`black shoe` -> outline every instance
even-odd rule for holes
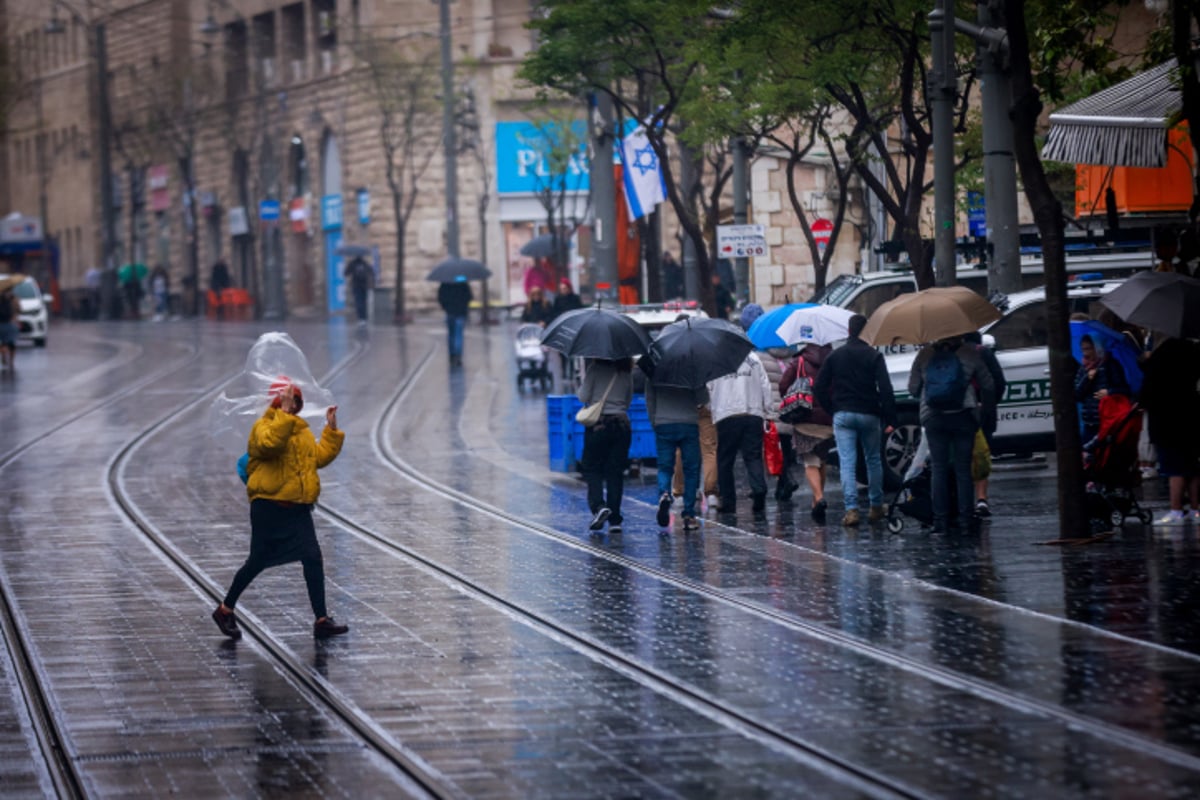
[[[764,511],[766,504],[766,495],[764,491],[763,493],[754,493],[752,496],[752,511],[756,513]]]
[[[810,511],[813,520],[820,524],[824,524],[826,520],[827,506],[827,501],[823,499],[812,507],[811,512]]]
[[[985,518],[991,516],[990,508],[987,499],[978,499],[975,506],[974,515],[979,518]]]
[[[315,622],[313,628],[314,638],[323,639],[329,638],[347,633],[349,629],[347,625],[339,624],[329,616]]]
[[[219,607],[212,613],[212,617],[223,634],[236,641],[241,638],[242,632],[237,623],[235,614],[232,611],[226,612]]]
[[[623,530],[622,524],[618,522],[619,523],[613,523],[609,525],[608,530],[609,533],[621,533]]]
[[[777,487],[775,494],[776,499],[781,502],[786,502],[790,500],[795,491],[799,488],[799,484],[793,481],[789,481],[786,483],[780,483]]]
[[[611,515],[611,510],[606,507],[601,507],[595,514],[588,528],[593,531],[598,531],[602,529],[605,523]]]
[[[664,528],[668,527],[670,522],[670,510],[672,503],[672,495],[668,492],[661,494],[656,517],[656,521],[659,527]]]

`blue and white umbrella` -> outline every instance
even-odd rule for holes
[[[747,335],[757,350],[763,350],[788,347],[788,343],[779,337],[777,329],[795,310],[814,307],[813,303],[791,303],[772,310],[761,315],[752,323],[747,331]]]
[[[805,344],[825,345],[849,337],[848,322],[854,315],[854,311],[830,305],[808,304],[807,307],[795,309],[781,323],[776,330],[777,337],[787,346]]]

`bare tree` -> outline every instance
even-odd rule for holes
[[[488,148],[483,137],[473,88],[468,82],[461,91],[457,117],[459,129],[458,141],[460,154],[470,154],[479,172],[480,187],[476,201],[476,211],[479,228],[480,259],[484,264],[488,264],[487,223],[487,211],[490,203],[491,189],[491,166],[492,153]],[[481,326],[491,325],[488,282],[485,278],[482,283],[482,304]]]
[[[440,107],[434,89],[441,84],[437,79],[438,51],[425,42],[412,38],[399,40],[362,38],[354,44],[355,53],[363,67],[363,80],[378,112],[378,135],[384,158],[386,178],[391,195],[396,247],[394,320],[398,325],[407,323],[405,281],[406,234],[419,194],[420,182],[438,151],[441,138]]]
[[[531,117],[537,133],[522,141],[538,158],[534,173],[534,192],[546,215],[547,227],[554,237],[555,251],[552,261],[558,271],[566,269],[569,242],[588,215],[591,195],[581,191],[588,172],[586,161],[587,134],[574,119],[575,110],[543,103]]]

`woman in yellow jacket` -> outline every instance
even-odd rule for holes
[[[310,602],[315,615],[314,634],[319,639],[346,633],[349,626],[336,623],[328,614],[326,606],[323,561],[312,518],[312,506],[319,497],[320,485],[317,470],[326,466],[336,458],[343,444],[344,433],[337,428],[336,405],[326,411],[326,425],[318,442],[306,422],[298,416],[303,404],[302,391],[289,381],[283,379],[271,386],[272,404],[251,430],[248,446],[249,459],[247,489],[251,505],[251,543],[249,556],[237,573],[227,594],[212,616],[222,633],[236,640],[242,636],[233,612],[238,598],[256,576],[267,568],[297,561],[301,562]]]

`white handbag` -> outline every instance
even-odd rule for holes
[[[598,423],[603,415],[603,409],[608,396],[615,382],[616,374],[615,371],[601,399],[597,402],[588,405],[580,409],[576,414],[575,421],[586,427],[591,427]]]

